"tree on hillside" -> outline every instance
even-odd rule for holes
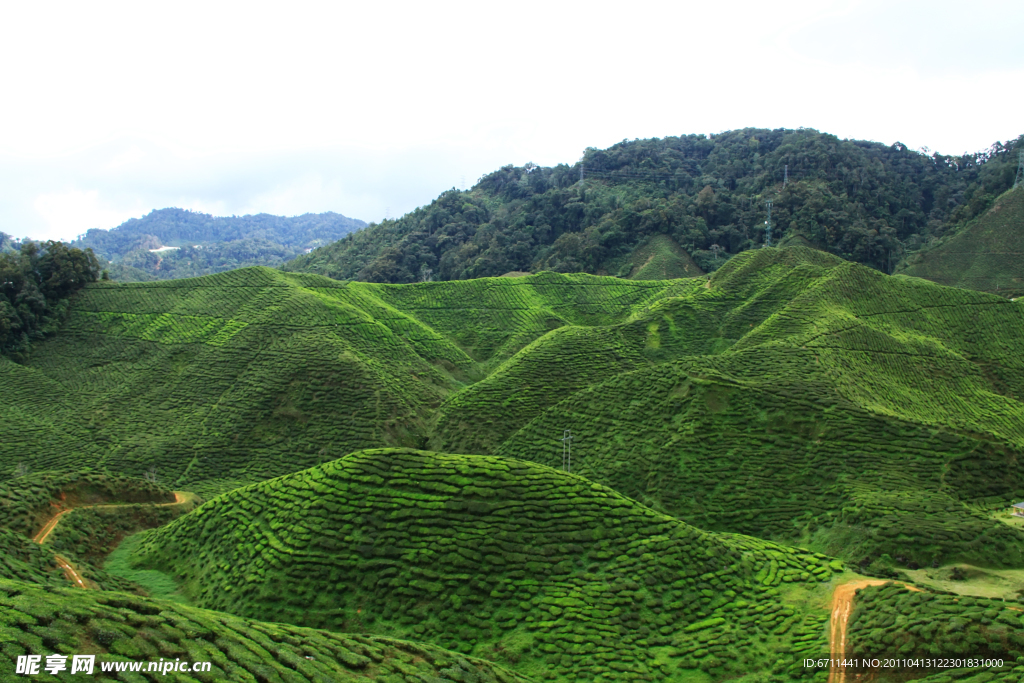
[[[63,320],[69,297],[85,285],[98,279],[100,272],[100,264],[91,249],[82,250],[70,247],[60,242],[51,241],[41,244],[25,239],[16,253],[0,253],[0,354],[22,361],[30,351],[32,342],[54,332]]]

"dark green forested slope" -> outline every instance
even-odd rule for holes
[[[711,535],[644,507],[582,477],[526,462],[483,456],[459,456],[403,449],[361,451],[312,469],[229,492],[164,527],[147,532],[136,561],[177,574],[196,604],[229,612],[344,631],[368,632],[420,640],[502,662],[524,673],[559,680],[616,681],[621,680],[682,681],[687,669],[703,668],[719,678],[770,665],[783,653],[788,676],[805,674],[796,660],[826,651],[826,610],[818,606],[828,592],[814,589],[842,567],[826,557],[749,538]]]
[[[42,670],[39,676],[14,675],[16,658],[24,654],[91,654],[96,656],[92,679],[126,681],[163,680],[184,683],[226,681],[259,681],[270,683],[334,682],[339,683],[405,683],[414,682],[530,683],[528,678],[491,663],[444,650],[433,645],[396,640],[384,637],[334,633],[240,618],[226,614],[120,593],[44,588],[32,584],[0,579],[0,666],[4,680],[81,680],[85,674],[70,675],[70,668],[55,676]],[[103,662],[158,662],[162,661],[211,662],[209,672],[151,674],[101,672]]]
[[[1003,296],[1018,297],[1024,294],[1024,187],[1004,192],[989,210],[960,231],[935,246],[914,255],[900,272],[938,282],[943,285],[968,288],[996,293]]]
[[[715,134],[624,141],[605,150],[589,148],[575,165],[506,167],[485,176],[470,191],[453,191],[397,220],[386,220],[288,263],[286,269],[324,274],[334,278],[397,283],[430,279],[466,279],[520,271],[584,272],[637,277],[638,251],[651,249],[652,240],[670,241],[674,246],[661,252],[684,249],[708,272],[732,255],[764,244],[767,201],[772,201],[772,242],[791,236],[840,256],[890,273],[904,254],[957,229],[964,222],[983,213],[1000,193],[1011,187],[1023,138],[963,156],[925,155],[902,146],[841,139],[812,130],[746,129]]]
[[[92,229],[73,242],[71,246],[93,249],[96,254],[112,262],[110,273],[115,280],[130,282],[192,277],[253,265],[275,266],[293,258],[309,249],[331,243],[365,226],[364,222],[331,212],[290,217],[275,216],[267,214],[221,217],[175,208],[152,211],[140,219],[131,219],[112,229]],[[156,252],[152,251],[163,247],[176,247]]]
[[[736,256],[709,278],[651,281],[555,274],[397,285],[334,281],[317,276],[250,268],[195,280],[129,285],[96,283],[79,294],[62,334],[40,345],[27,366],[0,361],[0,460],[10,472],[22,461],[33,470],[91,466],[140,475],[155,467],[159,481],[208,495],[341,457],[357,449],[384,446],[428,447],[438,451],[503,455],[550,464],[560,464],[563,429],[574,430],[574,462],[586,476],[701,527],[806,543],[852,560],[871,562],[887,554],[906,566],[960,558],[978,564],[1024,565],[1021,531],[990,518],[992,509],[1024,497],[1019,459],[1024,446],[1024,358],[1019,352],[1024,309],[1007,299],[871,270],[817,250],[798,247],[750,251]]]

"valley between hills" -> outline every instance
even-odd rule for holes
[[[252,267],[192,279],[137,283],[94,282],[76,293],[59,332],[36,344],[22,364],[0,357],[0,460],[10,476],[0,489],[0,648],[11,661],[27,652],[96,653],[111,657],[212,659],[216,670],[167,680],[602,681],[836,680],[872,672],[806,664],[834,653],[918,657],[960,653],[1000,658],[1002,666],[955,670],[958,681],[1019,680],[1024,667],[1024,608],[1014,588],[987,592],[968,579],[959,593],[928,584],[927,576],[967,565],[988,576],[1024,568],[1024,528],[1005,515],[1009,504],[1024,499],[1023,304],[999,296],[881,272],[805,246],[744,250],[709,275],[659,281],[558,273],[410,284],[356,282]],[[833,643],[832,594],[849,581],[866,581],[843,622],[846,645]],[[947,670],[901,671],[894,680],[952,681]],[[572,471],[562,466],[565,429],[572,432]],[[57,558],[72,566],[89,590],[69,582]],[[32,541],[58,513],[62,515],[41,544]]]

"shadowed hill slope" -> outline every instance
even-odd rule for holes
[[[994,293],[1008,297],[1024,296],[1024,188],[1003,193],[989,210],[965,228],[940,245],[913,255],[907,266],[899,272],[931,280],[943,285],[967,288]]]
[[[0,666],[13,673],[18,655],[48,653],[96,655],[93,675],[98,680],[153,680],[154,674],[102,673],[103,662],[169,662],[210,662],[210,668],[202,673],[162,672],[158,680],[185,682],[202,681],[260,681],[276,683],[312,681],[402,683],[406,681],[473,681],[477,683],[530,683],[527,678],[496,665],[428,645],[382,637],[331,633],[307,628],[256,621],[167,602],[117,593],[46,589],[26,583],[0,580],[0,612],[5,617],[0,626]],[[51,677],[43,671],[45,656],[39,668],[43,678]],[[69,659],[61,681],[71,669]]]
[[[828,558],[748,538],[711,535],[646,508],[584,478],[531,463],[491,457],[446,455],[414,450],[370,450],[301,472],[227,493],[163,528],[148,532],[135,557],[144,565],[165,568],[183,579],[185,591],[199,606],[346,631],[367,631],[422,640],[510,663],[527,674],[549,671],[586,680],[674,680],[678,669],[703,667],[737,672],[779,648],[822,652],[824,611],[783,600],[773,585],[809,591],[841,568]],[[710,637],[719,647],[703,647]]]

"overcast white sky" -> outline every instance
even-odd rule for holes
[[[157,208],[176,206],[222,215],[264,212],[288,215],[331,210],[368,221],[400,215],[507,163],[572,164],[586,146],[605,147],[626,138],[717,132],[740,127],[810,127],[843,136],[953,153],[976,151],[1024,133],[1024,6],[1019,1],[987,2],[812,0],[796,2],[570,2],[523,0],[513,3],[437,2],[224,3],[207,1],[153,3],[3,3],[0,21],[0,230],[21,237],[68,239],[93,227],[108,228]]]

